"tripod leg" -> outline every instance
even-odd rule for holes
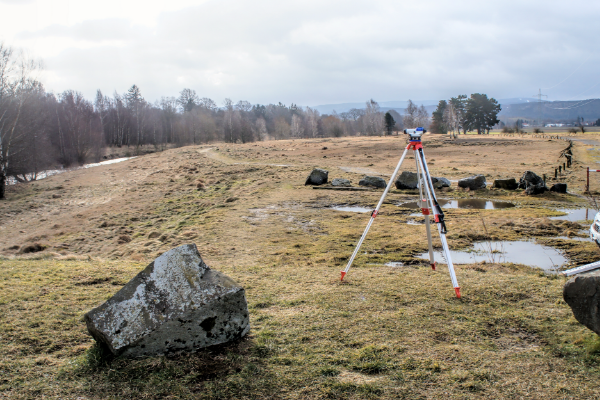
[[[354,251],[349,260],[345,269],[341,273],[341,280],[343,280],[345,276],[348,272],[355,258],[358,253],[363,242],[367,235],[370,228],[373,223],[386,196],[388,192],[394,183],[395,178],[401,166],[408,151],[409,147],[407,146],[400,159],[398,164],[389,181],[387,186],[382,195],[375,209],[371,214],[371,217]]]
[[[436,199],[434,189],[423,152],[421,148],[416,154],[422,167],[422,174],[425,181],[425,187],[431,207],[434,213],[434,217],[437,225],[444,254],[447,261],[449,271],[451,279],[457,298],[461,297],[460,291],[454,269],[449,249],[447,243],[445,233],[445,226],[443,222],[443,214],[442,214]]]
[[[416,163],[417,173],[419,192],[420,197],[418,203],[425,218],[425,223],[428,242],[428,248],[429,254],[430,264],[433,270],[437,269],[433,251],[431,231],[430,222],[430,216],[429,207],[426,199],[424,196],[423,183],[424,185],[425,181],[422,177],[421,169],[419,163],[417,156],[417,152],[415,149],[415,159]]]

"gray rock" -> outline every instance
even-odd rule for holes
[[[484,175],[478,175],[460,179],[458,182],[458,186],[462,188],[467,188],[471,190],[484,189],[486,188],[486,180]]]
[[[332,186],[344,186],[348,187],[352,185],[351,184],[350,180],[341,178],[336,178],[332,180]]]
[[[493,187],[494,188],[509,190],[515,190],[518,188],[518,184],[515,178],[509,178],[505,179],[498,179],[494,180]]]
[[[563,298],[571,308],[574,315],[577,320],[591,330],[600,335],[600,270],[594,270],[577,275],[569,280],[565,285],[563,289]]]
[[[447,179],[442,177],[431,177],[434,188],[438,189],[444,187],[449,187],[451,186],[451,182]]]
[[[400,175],[395,182],[396,189],[418,189],[418,178],[417,173],[408,171],[403,171]],[[451,183],[448,179],[441,177],[433,177],[431,178],[434,188],[438,189],[444,187],[450,187]]]
[[[521,178],[519,182],[519,188],[524,189],[526,194],[530,195],[534,195],[541,194],[548,190],[542,178],[538,176],[538,175],[531,171],[526,171]]]
[[[362,180],[359,181],[359,185],[362,186],[369,186],[381,188],[386,188],[387,184],[385,180],[380,177],[369,176],[365,176]]]
[[[105,346],[114,354],[129,357],[140,357],[192,351],[208,346],[224,343],[244,336],[250,329],[248,312],[244,289],[227,276],[211,269],[203,262],[194,243],[177,247],[159,256],[105,303],[87,313],[84,318],[89,332],[95,340]]]
[[[398,177],[395,182],[396,189],[417,189],[418,185],[418,178],[417,173],[408,171],[403,171]]]
[[[526,189],[530,186],[540,186],[538,187],[544,186],[545,188],[545,184],[542,178],[533,172],[531,171],[526,171],[520,179],[519,182],[519,188],[522,189]]]
[[[567,184],[563,183],[556,183],[548,190],[559,193],[567,193]]]
[[[323,169],[317,168],[315,168],[310,174],[307,179],[305,183],[305,185],[321,185],[327,183],[328,179],[328,171]]]

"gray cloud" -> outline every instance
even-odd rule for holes
[[[556,1],[505,1],[501,3],[426,1],[414,2],[382,1],[312,1],[296,2],[227,0],[214,1],[175,12],[163,13],[153,28],[135,26],[126,20],[116,19],[91,21],[70,27],[56,26],[22,34],[22,38],[51,37],[75,39],[87,45],[72,48],[46,60],[48,71],[57,78],[48,84],[59,91],[69,88],[80,90],[90,97],[97,87],[108,93],[124,91],[135,82],[148,99],[155,99],[163,95],[175,95],[184,87],[193,88],[201,95],[220,101],[226,97],[264,103],[281,101],[310,105],[330,102],[361,101],[372,97],[381,101],[391,100],[447,98],[462,93],[484,92],[497,98],[533,95],[539,87],[548,88],[560,82],[581,63],[578,73],[547,93],[555,99],[572,97],[600,80],[596,65],[600,59],[594,29],[600,3],[578,0],[566,4]],[[581,97],[600,97],[599,86]]]

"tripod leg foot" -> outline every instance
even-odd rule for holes
[[[455,288],[456,297],[460,299],[461,297],[460,291],[460,287],[455,287],[454,290]]]
[[[436,262],[430,264],[433,271],[434,270],[435,272],[436,268]]]
[[[341,279],[339,280],[343,281],[344,277],[345,277],[346,273],[345,271],[341,271]]]

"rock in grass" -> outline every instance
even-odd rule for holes
[[[498,179],[494,180],[493,187],[494,188],[509,190],[516,190],[519,186],[515,178],[508,178],[506,179]]]
[[[467,188],[471,190],[484,189],[486,188],[486,180],[484,175],[478,175],[460,179],[458,182],[458,186],[462,188]]]
[[[332,180],[332,186],[337,186],[350,187],[351,185],[351,184],[350,180],[341,178],[336,178]]]
[[[361,180],[359,181],[359,185],[362,186],[367,186],[381,188],[386,188],[387,185],[385,180],[384,179],[380,177],[370,176],[366,176]]]
[[[395,182],[396,189],[418,189],[418,178],[417,173],[408,171],[403,171],[400,175]],[[431,178],[434,188],[438,189],[444,187],[450,187],[451,183],[448,179],[441,177],[433,177]]]
[[[114,354],[133,358],[193,351],[208,346],[224,343],[244,336],[250,329],[248,312],[244,289],[224,274],[213,270],[204,263],[194,244],[180,246],[161,255],[136,276],[111,298],[103,304],[87,313],[85,319],[88,330],[95,340],[106,347]]]
[[[417,173],[408,171],[403,171],[398,177],[395,182],[396,189],[417,189],[418,185],[418,178]]]
[[[577,320],[591,330],[600,335],[600,269],[579,274],[567,281],[563,289],[563,298],[571,308],[574,315]]]
[[[317,168],[315,168],[310,174],[307,179],[305,183],[305,185],[321,185],[327,183],[328,179],[328,171],[323,169]]]
[[[549,190],[557,193],[567,193],[567,184],[563,183],[556,183]]]
[[[519,182],[519,188],[524,189],[526,194],[531,195],[542,194],[548,190],[542,178],[538,176],[538,175],[531,171],[526,171],[521,178]]]
[[[451,182],[447,179],[442,177],[431,177],[434,188],[438,189],[444,187],[449,187],[451,186]]]

